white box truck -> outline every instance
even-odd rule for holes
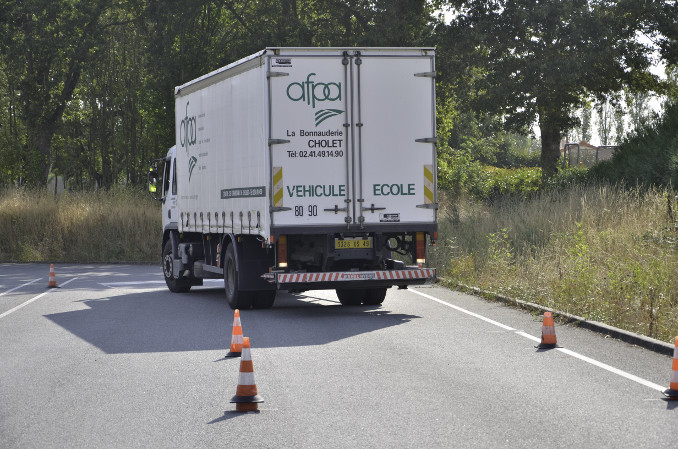
[[[342,305],[382,304],[388,287],[432,282],[436,270],[424,267],[427,239],[434,243],[437,233],[435,85],[434,48],[269,48],[180,86],[175,88],[176,142],[165,158],[153,161],[149,173],[149,189],[163,204],[162,264],[166,282],[171,292],[185,292],[205,278],[224,278],[226,297],[232,308],[271,308],[278,290],[299,291],[334,288]]]

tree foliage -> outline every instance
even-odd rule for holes
[[[458,10],[458,18],[450,28],[451,38],[462,37],[472,48],[470,63],[479,67],[480,73],[475,82],[478,93],[478,108],[501,115],[509,129],[523,130],[536,121],[539,125],[542,145],[541,162],[546,178],[556,172],[561,135],[579,123],[574,111],[591,96],[602,98],[620,91],[625,85],[641,90],[657,87],[657,79],[647,71],[651,65],[649,46],[636,39],[636,33],[642,29],[647,8],[640,2],[597,0],[498,0],[494,1],[458,0],[453,2]]]
[[[0,6],[0,100],[0,156],[0,183],[44,185],[50,173],[65,176],[73,187],[84,187],[143,182],[147,161],[165,151],[173,143],[173,87],[268,46],[405,46],[432,45],[432,18],[434,3],[423,0],[264,0],[260,1],[208,0],[179,1],[175,0],[113,0],[1,0]]]
[[[269,46],[437,46],[440,171],[472,182],[480,162],[511,166],[528,142],[517,138],[513,132],[528,133],[534,119],[540,121],[542,142],[541,161],[546,173],[553,169],[560,133],[578,122],[573,112],[591,94],[603,97],[626,86],[641,91],[651,87],[647,46],[634,39],[639,30],[652,38],[666,59],[675,58],[676,26],[665,14],[675,12],[675,2],[618,0],[257,0],[0,0],[0,184],[44,185],[51,174],[63,176],[72,188],[109,187],[118,183],[143,184],[148,161],[163,154],[174,141],[173,87]],[[442,22],[441,8],[453,8],[452,23]],[[457,179],[439,185],[459,184]]]
[[[640,184],[646,186],[678,186],[678,101],[668,105],[660,119],[653,123],[638,127],[626,141],[621,144],[611,160],[605,161],[592,168],[593,175],[611,182],[625,182],[631,184]]]
[[[18,114],[24,123],[25,139],[22,159],[25,169],[22,175],[30,182],[37,184],[45,182],[52,163],[52,139],[59,128],[66,108],[80,80],[84,66],[89,60],[92,50],[96,45],[101,34],[102,18],[109,2],[101,0],[71,1],[30,0],[21,2],[5,1],[2,5],[2,18],[0,25],[4,61],[9,82],[16,90],[15,100],[18,107]]]

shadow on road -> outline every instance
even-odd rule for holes
[[[76,336],[109,354],[216,350],[221,349],[227,350],[231,339],[233,319],[233,312],[225,301],[223,288],[197,289],[187,294],[172,294],[165,290],[142,291],[112,290],[115,294],[100,299],[84,300],[85,309],[46,315],[47,318]],[[339,305],[338,301],[319,298],[312,295],[292,295],[280,291],[274,308],[262,310],[241,310],[241,319],[244,335],[251,337],[256,348],[322,345],[353,336],[407,323],[418,316],[392,313],[385,307],[347,307]]]
[[[206,424],[213,424],[224,421],[243,416],[253,414],[259,414],[262,412],[258,411],[246,412],[230,411],[226,411],[225,410],[224,415],[209,422]]]

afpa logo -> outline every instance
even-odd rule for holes
[[[294,82],[288,85],[286,92],[289,99],[296,102],[301,100],[315,110],[317,103],[328,101],[329,102],[342,101],[342,88],[341,83],[330,82],[326,83],[322,82],[316,82],[311,78],[317,75],[311,72],[303,82]],[[316,127],[321,123],[329,118],[342,114],[344,110],[334,109],[320,109],[315,112],[315,123]]]
[[[182,148],[185,148],[187,156],[189,154],[189,148],[197,143],[197,120],[195,116],[189,117],[188,114],[188,106],[190,102],[186,102],[186,114],[180,123],[179,136],[180,144]],[[188,161],[189,175],[189,183],[194,169],[198,160],[195,156],[191,156]]]

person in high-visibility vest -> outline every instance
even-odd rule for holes
[[[150,169],[148,177],[149,181],[149,192],[154,193],[158,192],[157,191],[157,185],[156,187],[157,181],[157,173],[151,170]]]

